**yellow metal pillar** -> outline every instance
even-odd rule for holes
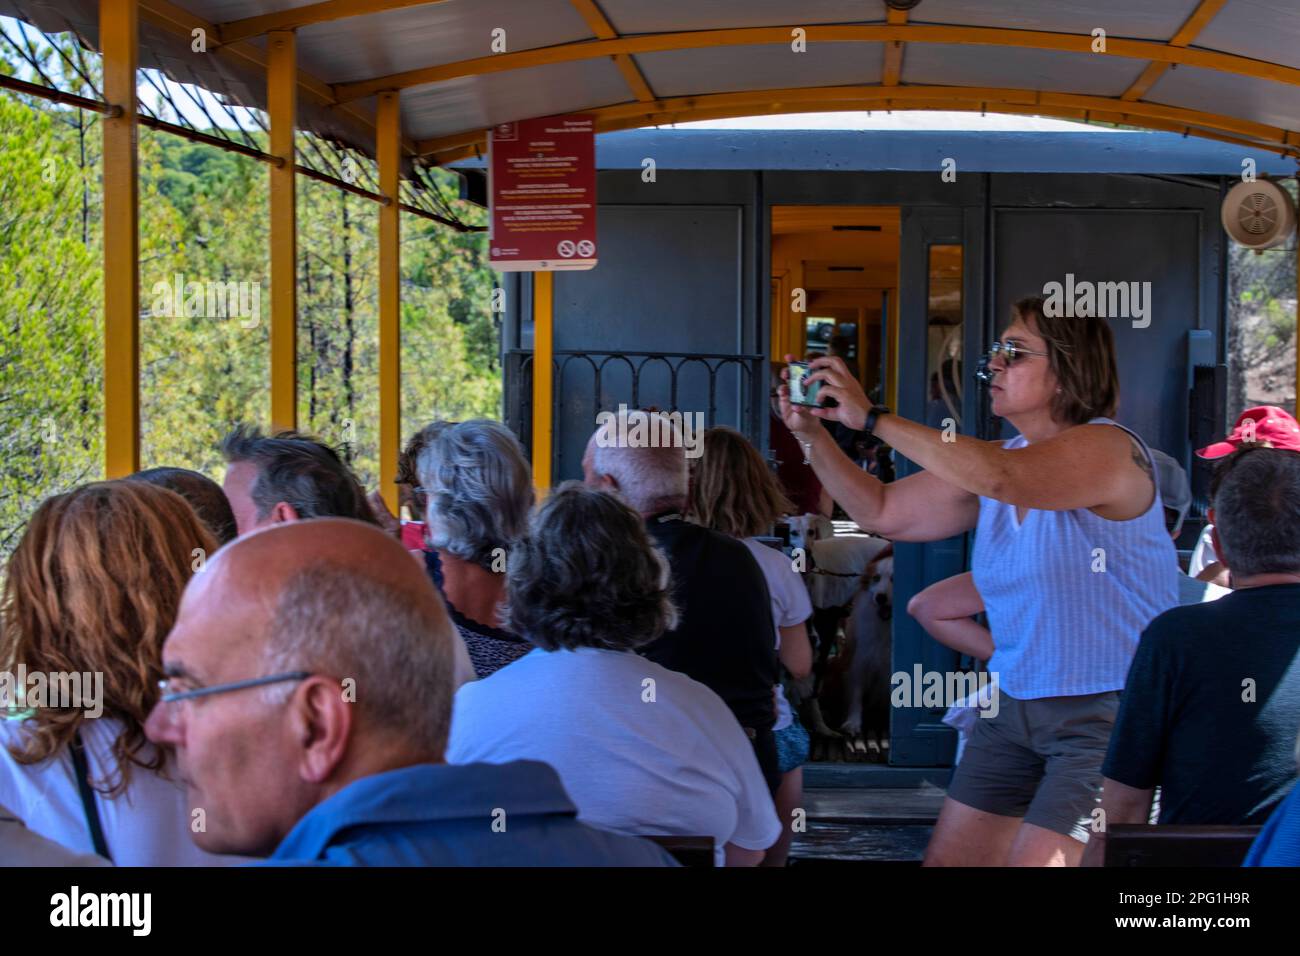
[[[534,483],[540,497],[546,494],[551,485],[553,382],[553,273],[536,271],[533,275],[533,310],[534,332],[533,362],[532,467]]]
[[[122,477],[139,470],[139,329],[137,130],[136,70],[138,55],[138,0],[100,0],[100,36],[102,51],[104,94],[113,110],[103,120],[103,245],[105,476],[109,478]]]
[[[378,333],[380,398],[379,407],[379,475],[381,491],[392,513],[397,514],[399,505],[395,480],[401,439],[400,304],[400,185],[401,131],[399,94],[395,91],[380,93],[378,97],[376,154],[378,165],[380,191],[387,201],[379,210],[379,329]]]
[[[276,31],[268,34],[267,95],[270,130],[270,152],[281,161],[270,168],[270,275],[271,309],[270,342],[271,418],[273,430],[291,429],[297,426],[296,336],[296,163],[295,140],[297,93],[296,37],[292,31]]]

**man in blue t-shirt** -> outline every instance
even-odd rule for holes
[[[1234,591],[1214,602],[1173,608],[1154,619],[1144,632],[1128,674],[1105,763],[1102,808],[1105,825],[1147,822],[1155,786],[1161,787],[1160,824],[1260,825],[1287,796],[1296,780],[1295,744],[1300,728],[1300,452],[1255,446],[1235,453],[1218,467],[1211,488],[1215,549],[1231,573]],[[1102,863],[1104,832],[1092,838],[1084,863]]]

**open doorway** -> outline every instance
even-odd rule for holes
[[[771,212],[772,360],[781,361],[787,352],[806,359],[830,353],[842,355],[869,393],[876,389],[881,400],[890,401],[896,394],[897,291],[900,250],[900,207],[836,206],[773,206]]]
[[[875,401],[895,405],[898,392],[898,297],[901,250],[901,211],[899,207],[823,206],[773,206],[771,212],[772,359],[780,363],[788,353],[808,361],[827,354],[839,355]],[[811,675],[788,683],[787,695],[809,735],[809,755],[814,764],[854,762],[883,763],[889,758],[888,700],[878,700],[877,681],[867,683],[865,677],[888,665],[892,632],[888,613],[863,586],[864,574],[879,555],[883,574],[893,575],[886,542],[841,519],[832,538],[824,521],[810,544],[806,579],[814,611],[809,627],[815,653]],[[865,469],[885,481],[893,475],[886,448],[847,427],[827,425],[839,446]],[[797,508],[801,507],[795,490],[806,486],[808,467],[789,463],[800,459],[783,424],[773,423],[773,466]],[[816,480],[821,515],[845,519]],[[866,611],[854,617],[849,609],[860,596]],[[934,347],[941,352],[947,341],[939,334]],[[887,585],[877,595],[889,602]]]

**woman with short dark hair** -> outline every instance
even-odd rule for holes
[[[570,482],[555,490],[535,515],[529,534],[511,552],[507,586],[509,623],[538,648],[487,678],[464,685],[457,694],[446,760],[451,763],[539,760],[556,768],[584,823],[631,835],[712,836],[716,863],[756,864],[781,832],[774,807],[752,746],[729,707],[708,687],[634,653],[676,625],[668,562],[652,543],[642,517],[613,495]]]
[[[137,472],[129,476],[127,480],[140,481],[159,486],[177,493],[189,503],[200,519],[213,535],[218,545],[223,546],[234,540],[238,534],[235,516],[221,486],[207,476],[193,470],[176,467],[157,467]]]
[[[394,481],[398,491],[398,514],[394,515],[379,490],[371,491],[368,500],[379,524],[416,556],[421,556],[426,548],[426,527],[425,519],[427,500],[420,486],[417,466],[419,457],[425,447],[440,430],[452,423],[436,421],[415,432],[408,440],[398,457],[397,470]],[[410,519],[401,518],[404,508]]]
[[[983,364],[980,377],[990,386],[993,414],[1008,420],[1020,434],[1006,442],[947,435],[873,405],[839,359],[817,359],[807,382],[822,381],[820,396],[837,400],[835,408],[792,406],[783,386],[782,409],[787,424],[802,441],[824,486],[861,526],[898,541],[937,541],[977,528],[971,566],[986,609],[995,649],[988,668],[999,680],[996,714],[979,721],[953,779],[925,859],[930,865],[1078,864],[1101,789],[1101,768],[1130,662],[1145,624],[1177,602],[1176,564],[1146,444],[1111,418],[1118,406],[1119,386],[1112,331],[1103,319],[1047,316],[1041,297],[1015,302],[1009,324]],[[819,419],[828,418],[874,434],[924,470],[886,486],[860,471],[829,441]]]

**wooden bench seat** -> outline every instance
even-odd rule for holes
[[[1259,826],[1177,825],[1116,824],[1107,829],[1105,863],[1106,867],[1238,867],[1260,830]]]

